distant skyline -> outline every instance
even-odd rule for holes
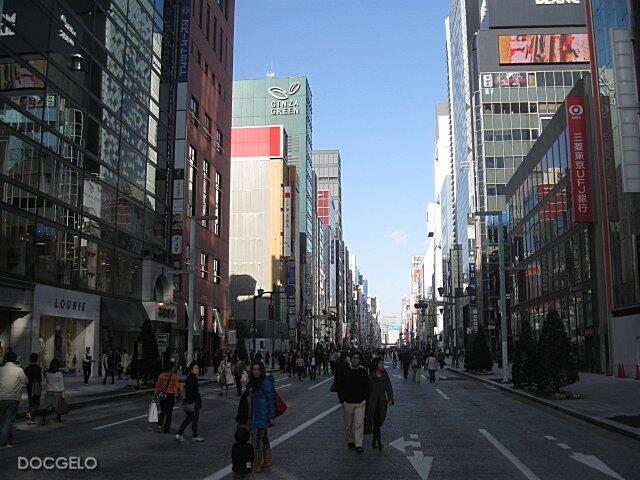
[[[399,316],[402,297],[409,293],[410,255],[422,255],[426,249],[425,216],[427,203],[433,199],[433,163],[436,102],[447,100],[444,22],[448,8],[448,1],[409,0],[394,2],[392,9],[386,0],[261,0],[237,0],[234,57],[234,79],[261,78],[272,68],[277,76],[308,76],[313,95],[313,149],[340,149],[342,162],[344,236],[350,251],[356,253],[361,272],[369,279],[369,295],[378,297],[383,316]]]

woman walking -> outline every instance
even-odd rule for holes
[[[170,433],[172,418],[172,414],[175,403],[175,398],[176,394],[181,388],[179,380],[173,371],[173,364],[169,363],[165,368],[163,372],[158,375],[155,386],[155,394],[161,396],[160,402],[160,412],[158,416],[158,422],[157,429],[158,433]]]
[[[218,382],[220,386],[220,396],[223,396],[224,393],[228,398],[228,393],[230,386],[234,385],[235,381],[235,378],[233,370],[233,365],[227,360],[226,356],[223,356],[220,365],[220,369],[219,378]],[[223,393],[223,389],[225,390]]]
[[[268,428],[275,425],[276,410],[275,405],[275,393],[274,380],[272,375],[267,376],[264,364],[259,361],[251,364],[250,379],[245,393],[242,397],[237,419],[239,428],[245,426],[249,429],[251,441],[254,451],[254,457],[252,465],[252,472],[259,472],[272,466],[271,450],[267,432]]]
[[[394,404],[394,398],[392,385],[389,377],[384,367],[384,361],[378,357],[372,360],[372,370],[369,376],[369,392],[367,404],[367,412],[366,419],[368,424],[366,430],[373,433],[372,447],[382,450],[383,446],[381,440],[381,427],[386,419],[387,407]]]
[[[186,416],[180,427],[179,431],[175,438],[180,442],[184,442],[183,433],[191,422],[193,435],[192,442],[201,442],[206,440],[198,434],[198,426],[199,414],[202,404],[199,388],[198,378],[199,372],[199,367],[198,363],[194,361],[189,365],[187,378],[185,382],[185,397],[183,402],[183,406]]]
[[[51,362],[48,370],[44,375],[44,384],[45,396],[42,408],[42,424],[46,424],[46,417],[48,413],[55,414],[58,422],[62,422],[61,416],[66,410],[64,395],[64,381],[62,373],[59,370],[59,362],[55,357]]]
[[[39,355],[33,352],[30,356],[30,365],[25,368],[25,373],[28,379],[27,392],[29,401],[28,424],[34,424],[37,411],[40,405],[40,399],[42,391],[42,369],[38,364]]]

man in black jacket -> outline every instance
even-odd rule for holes
[[[349,449],[355,449],[358,454],[363,453],[364,420],[366,409],[366,400],[368,392],[368,377],[366,371],[360,364],[363,356],[358,352],[354,352],[351,356],[351,361],[350,365],[340,368],[336,376],[336,385],[339,399],[343,406],[344,423]]]

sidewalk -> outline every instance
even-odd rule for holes
[[[580,372],[580,379],[577,383],[562,388],[563,391],[577,393],[582,395],[582,399],[564,400],[555,400],[541,397],[525,390],[513,388],[512,384],[501,384],[502,370],[495,366],[491,375],[474,375],[467,372],[462,368],[457,368],[447,365],[448,369],[458,373],[547,406],[602,427],[625,435],[640,440],[640,380],[617,378],[605,375]]]
[[[82,375],[77,375],[70,373],[64,375],[65,391],[65,396],[66,400],[71,406],[76,408],[84,406],[138,397],[147,395],[151,397],[153,387],[155,383],[145,386],[140,382],[140,388],[136,390],[136,380],[123,378],[121,381],[116,376],[115,383],[111,385],[111,379],[109,376],[106,386],[102,384],[103,379],[99,377],[94,377],[90,378],[88,386],[84,384]],[[217,380],[217,375],[213,373],[213,368],[209,368],[206,375],[199,377],[201,383],[210,383]],[[28,409],[28,400],[25,388],[20,405],[20,412],[26,412]],[[181,383],[185,383],[186,375],[178,374]],[[44,398],[44,391],[43,394],[41,398]]]

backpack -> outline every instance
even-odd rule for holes
[[[276,417],[277,417],[283,414],[287,409],[287,405],[284,401],[280,396],[276,390],[275,395],[275,403]]]

